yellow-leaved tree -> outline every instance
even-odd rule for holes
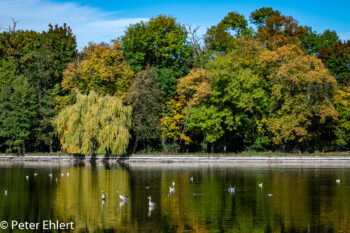
[[[314,56],[307,55],[295,45],[288,45],[279,48],[275,51],[266,51],[261,54],[260,59],[260,64],[266,73],[271,86],[270,109],[269,124],[271,132],[273,136],[272,141],[283,149],[287,144],[296,146],[296,148],[301,148],[312,140],[318,140],[318,144],[321,144],[320,138],[326,129],[328,124],[336,119],[337,113],[332,101],[334,95],[337,89],[337,83],[335,79],[325,67],[321,60]],[[320,149],[326,145],[319,145]],[[309,148],[314,150],[319,148]]]
[[[89,46],[84,49],[80,57],[73,62],[69,63],[66,69],[63,73],[62,87],[64,91],[68,92],[68,95],[62,97],[58,97],[57,101],[60,107],[63,108],[68,105],[73,104],[77,93],[87,94],[91,90],[103,95],[119,96],[124,99],[128,91],[134,76],[134,74],[130,67],[124,59],[123,54],[120,49],[120,44],[117,40],[110,44],[104,44],[106,43],[97,44],[89,43]]]
[[[88,154],[93,155],[97,154],[114,155],[121,155],[125,153],[128,146],[130,136],[129,131],[131,126],[132,110],[130,106],[124,106],[120,98],[109,96],[100,96],[93,91],[91,91],[89,95],[77,94],[75,105],[68,106],[59,113],[57,120],[57,129],[63,150],[70,153],[79,154]]]
[[[176,91],[176,97],[167,103],[170,110],[167,112],[161,120],[162,128],[162,134],[163,140],[168,141],[176,142],[180,144],[182,141],[188,144],[191,142],[191,138],[186,134],[187,128],[188,114],[190,109],[194,107],[207,100],[210,95],[212,90],[210,84],[210,78],[208,73],[205,69],[199,68],[193,68],[188,75],[179,79],[179,82]]]

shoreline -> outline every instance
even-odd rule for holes
[[[314,155],[310,156],[306,155],[294,156],[281,156],[251,155],[199,155],[133,155],[127,156],[107,157],[98,155],[96,156],[84,156],[62,155],[26,155],[24,156],[0,154],[0,162],[5,161],[9,162],[14,161],[18,162],[21,161],[26,162],[24,161],[56,162],[64,161],[77,162],[95,162],[118,163],[171,163],[175,162],[190,163],[258,163],[281,164],[290,164],[307,163],[311,164],[318,163],[341,163],[350,164],[350,156],[324,156]]]

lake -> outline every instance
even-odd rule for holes
[[[350,231],[350,168],[346,166],[333,167],[324,165],[318,166],[268,165],[270,164],[254,165],[226,164],[137,163],[121,165],[112,165],[100,163],[44,163],[26,162],[8,163],[1,162],[0,167],[0,222],[5,221],[9,224],[8,229],[1,232],[43,232],[43,221],[48,220],[63,223],[73,222],[74,229],[63,230],[51,229],[44,232],[346,232]],[[13,221],[20,223],[39,223],[37,230],[20,230],[17,225],[10,231]],[[131,198],[128,202],[122,202],[118,195],[116,191]],[[149,209],[148,199],[149,195],[158,206]],[[175,182],[175,192],[169,192],[169,187]],[[101,198],[103,190],[107,198],[104,203]],[[235,192],[229,192],[230,185],[235,188]]]

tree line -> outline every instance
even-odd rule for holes
[[[208,28],[204,35],[198,35],[198,29],[180,24],[171,16],[160,15],[149,20],[130,25],[122,36],[107,43],[90,43],[81,52],[77,51],[76,39],[69,26],[49,26],[48,31],[39,32],[16,29],[16,23],[0,33],[0,150],[9,153],[25,153],[29,151],[51,152],[62,150],[69,153],[118,155],[129,153],[162,151],[169,152],[235,152],[249,150],[309,151],[333,151],[348,150],[350,146],[350,85],[350,41],[341,41],[335,31],[327,30],[320,34],[306,26],[302,26],[291,16],[282,15],[280,11],[264,7],[251,12],[249,20],[237,12],[230,12],[218,24]]]

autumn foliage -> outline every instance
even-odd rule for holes
[[[107,43],[91,43],[80,52],[76,50],[75,37],[69,27],[49,26],[49,31],[41,33],[16,29],[16,24],[0,34],[0,150],[12,152],[63,150],[75,154],[97,154],[118,155],[130,153],[162,151],[173,152],[239,152],[245,150],[276,150],[302,152],[350,150],[350,67],[350,41],[341,41],[335,31],[329,30],[319,33],[306,26],[301,26],[295,18],[268,7],[263,7],[252,12],[248,20],[236,11],[230,12],[214,25],[208,28],[204,35],[197,35],[198,28],[182,25],[172,16],[160,15],[128,26],[122,36]]]

